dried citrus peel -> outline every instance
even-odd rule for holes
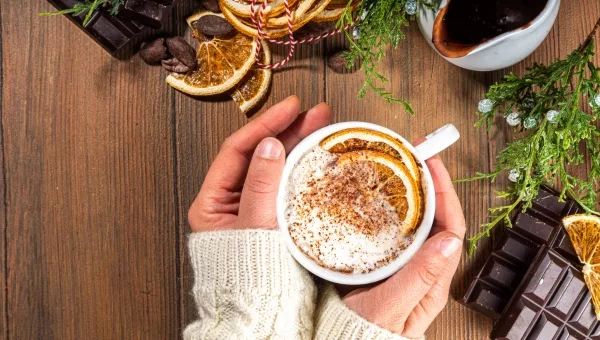
[[[583,266],[583,274],[586,285],[590,291],[591,296],[597,319],[600,320],[600,217],[592,215],[576,214],[563,218],[563,225],[567,232],[575,250]]]

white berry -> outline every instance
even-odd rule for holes
[[[488,99],[482,99],[478,104],[478,108],[479,112],[483,113],[487,113],[491,112],[494,106],[494,102],[492,100]]]
[[[520,114],[517,112],[513,112],[506,117],[506,120],[509,125],[514,127],[520,124],[521,122]]]
[[[534,117],[527,117],[524,122],[523,125],[526,129],[532,129],[536,127],[538,123],[537,119]]]
[[[549,122],[554,124],[555,123],[558,121],[558,118],[560,114],[560,112],[555,110],[551,110],[547,112],[546,117]]]
[[[509,171],[508,178],[509,180],[513,182],[517,182],[520,176],[520,174],[518,170],[516,169],[512,169]]]
[[[405,12],[409,15],[415,15],[417,11],[417,1],[415,0],[409,0],[405,5]]]

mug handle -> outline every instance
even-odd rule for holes
[[[456,127],[451,124],[447,124],[430,134],[426,137],[426,141],[414,147],[420,156],[425,160],[429,159],[439,153],[453,144],[460,138],[460,134]]]

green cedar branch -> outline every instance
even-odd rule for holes
[[[344,31],[350,43],[350,49],[345,55],[349,69],[360,60],[365,74],[365,82],[358,94],[359,99],[363,99],[367,92],[371,90],[389,103],[401,103],[407,112],[414,114],[412,107],[405,99],[396,98],[393,93],[383,86],[388,83],[388,79],[377,71],[377,66],[386,54],[388,47],[397,48],[401,40],[405,38],[402,29],[415,19],[418,14],[410,15],[405,10],[407,2],[414,0],[361,0],[355,12],[360,18],[353,27]],[[349,0],[344,13],[337,23],[337,28],[342,28],[354,22],[352,7],[353,0]],[[440,0],[416,0],[418,10],[423,6],[428,9],[434,10],[438,8]],[[353,37],[356,30],[358,37]]]
[[[500,113],[504,118],[512,112],[518,112],[522,123],[517,128],[522,134],[507,145],[498,155],[494,170],[489,173],[477,173],[474,177],[456,181],[463,182],[479,180],[495,180],[498,175],[518,170],[518,180],[505,191],[497,193],[499,197],[512,202],[507,205],[490,208],[490,221],[483,224],[480,232],[470,239],[469,252],[474,253],[481,238],[489,237],[494,227],[501,223],[511,228],[510,215],[519,207],[524,210],[530,207],[541,185],[559,182],[562,187],[559,198],[564,200],[568,195],[578,202],[588,214],[600,214],[596,209],[598,202],[597,184],[600,180],[600,132],[595,124],[600,116],[600,106],[594,100],[600,93],[600,69],[594,65],[596,33],[600,28],[600,18],[582,45],[567,57],[545,65],[534,64],[522,78],[510,72],[502,81],[491,86],[486,96],[495,105],[489,113],[478,112],[482,117],[475,126],[487,125],[491,129],[494,117]],[[574,167],[585,166],[586,154],[590,157],[587,177],[578,177],[573,172]],[[535,128],[525,129],[522,122],[531,117],[537,122]],[[549,121],[546,115],[549,110],[557,110],[559,114],[554,121]]]

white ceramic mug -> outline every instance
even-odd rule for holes
[[[444,126],[426,137],[426,141],[415,147],[398,134],[391,130],[378,125],[362,122],[346,122],[331,125],[314,132],[297,145],[287,158],[280,185],[277,198],[277,221],[285,243],[292,256],[305,268],[316,276],[335,283],[350,285],[358,285],[372,283],[385,279],[399,270],[412,258],[428,237],[434,220],[435,208],[435,193],[432,178],[425,161],[448,147],[458,140],[460,135],[456,127],[450,124]],[[365,274],[347,274],[322,267],[302,252],[293,241],[288,230],[288,222],[285,216],[287,188],[289,178],[297,163],[301,160],[303,156],[327,137],[339,131],[350,128],[362,128],[381,132],[398,140],[414,155],[416,160],[422,167],[422,181],[424,192],[425,209],[423,218],[414,235],[413,241],[395,260],[384,266]]]

